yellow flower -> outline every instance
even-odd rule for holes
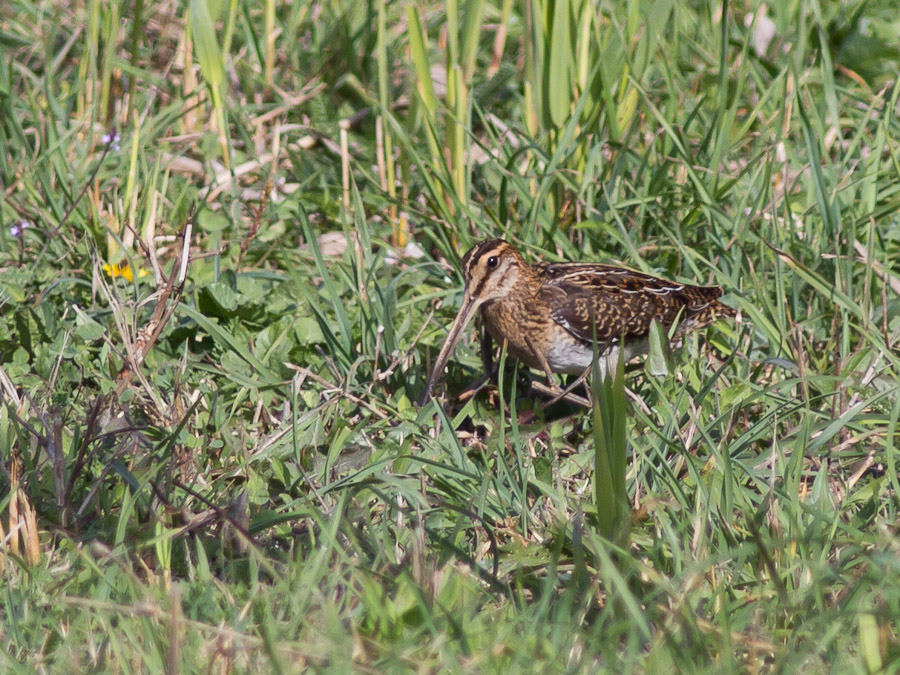
[[[101,268],[112,278],[121,277],[132,283],[134,277],[132,270],[129,264],[125,263],[120,264],[116,263],[112,264],[104,263]],[[148,271],[143,269],[139,269],[137,274],[139,278],[149,275]]]
[[[102,268],[111,278],[122,277],[130,282],[133,281],[133,275],[130,267],[127,263],[119,264],[115,263],[111,265],[106,263],[103,263]]]

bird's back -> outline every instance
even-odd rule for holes
[[[717,300],[724,293],[720,287],[681,284],[625,268],[600,264],[552,263],[537,266],[541,277],[541,297],[550,306],[553,319],[576,337],[587,342],[615,342],[620,338],[633,339],[646,337],[654,320],[667,327],[677,323],[677,334],[700,328],[722,318],[735,316],[735,311]]]

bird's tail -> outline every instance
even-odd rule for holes
[[[676,331],[677,334],[683,334],[695,330],[703,328],[714,323],[719,320],[728,319],[733,319],[740,322],[740,314],[737,310],[716,300],[711,301],[700,305],[689,306],[687,309],[687,315],[684,320],[680,323]]]

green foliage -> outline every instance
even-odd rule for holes
[[[661,0],[408,3],[86,2],[0,2],[0,426],[0,671],[421,670],[582,672],[888,670],[900,659],[897,556],[900,285],[898,18],[889,0],[764,4]],[[610,260],[682,281],[720,284],[743,321],[719,323],[667,353],[663,331],[654,329],[646,367],[626,364],[624,382],[594,380],[596,407],[587,414],[561,404],[544,411],[527,395],[530,372],[502,357],[498,385],[462,401],[453,398],[481,374],[476,340],[459,345],[444,382],[450,403],[413,406],[459,302],[458,256],[481,236],[505,236],[533,259]]]
[[[594,450],[594,495],[600,534],[609,539],[617,538],[624,533],[624,527],[627,523],[629,506],[626,488],[626,466],[628,450],[626,432],[627,412],[625,386],[623,353],[619,351],[615,364],[607,362],[610,371],[601,376],[598,363],[594,365],[595,371],[591,384],[593,403],[592,414]]]

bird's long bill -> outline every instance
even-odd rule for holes
[[[449,330],[448,335],[433,365],[424,390],[420,399],[420,405],[424,405],[430,397],[431,391],[443,372],[449,358],[464,329],[473,316],[479,304],[474,296],[467,292],[464,298],[463,304],[455,318]]]

